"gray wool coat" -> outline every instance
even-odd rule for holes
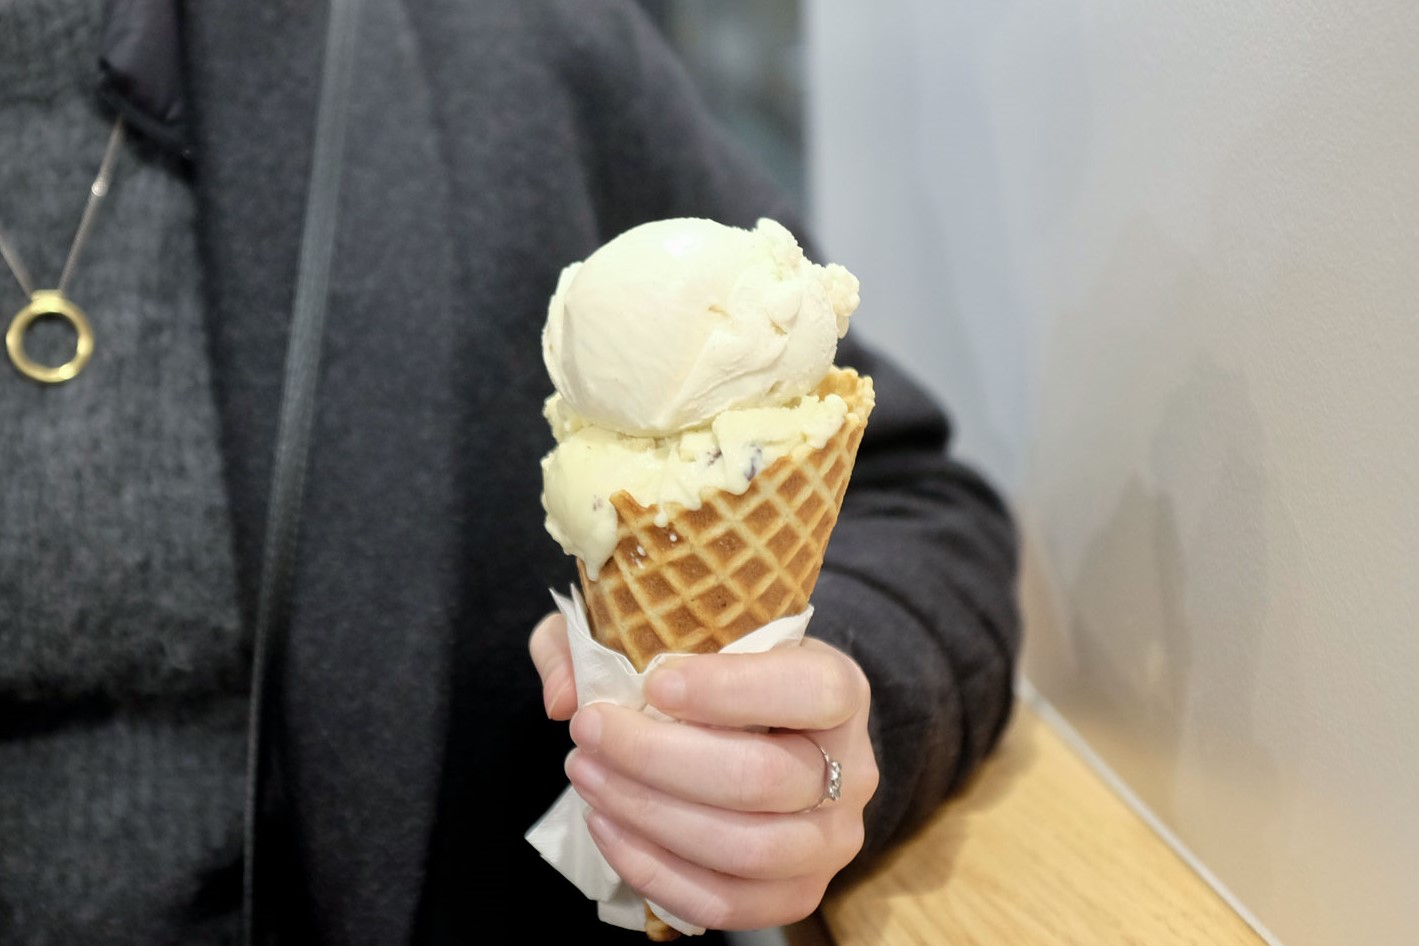
[[[522,834],[565,787],[566,726],[547,721],[525,643],[530,629],[574,578],[572,563],[543,531],[538,460],[552,443],[539,411],[549,388],[538,345],[546,304],[561,268],[638,221],[671,216],[705,216],[744,226],[767,214],[804,234],[798,214],[711,121],[661,38],[632,3],[613,0],[367,0],[360,29],[329,314],[289,627],[274,657],[256,892],[261,942],[359,944],[497,942],[498,918],[529,889],[546,894],[533,941],[644,942],[598,923],[591,905],[536,855]],[[872,731],[884,778],[868,812],[866,862],[933,810],[988,752],[1008,716],[1019,629],[1014,597],[1016,542],[1008,511],[988,484],[951,458],[945,414],[889,362],[849,340],[838,359],[874,376],[879,400],[814,599],[813,634],[844,648],[863,665],[873,684]],[[319,82],[326,5],[275,0],[185,4],[182,17],[184,70],[223,451],[247,616],[255,600]],[[861,320],[872,319],[872,288],[865,285]]]

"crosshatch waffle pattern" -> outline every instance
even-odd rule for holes
[[[657,507],[643,507],[624,491],[611,497],[619,515],[617,547],[594,582],[577,563],[594,635],[602,644],[624,653],[639,671],[661,652],[701,653],[715,651],[774,619],[800,613],[807,607],[848,483],[874,397],[871,381],[849,369],[834,369],[815,393],[838,393],[850,409],[839,431],[821,449],[781,458],[756,475],[742,496],[719,491],[706,496],[699,510],[672,507],[666,527],[656,526]]]

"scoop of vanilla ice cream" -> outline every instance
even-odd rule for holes
[[[858,280],[840,264],[819,265],[808,261],[794,236],[783,225],[764,217],[752,231],[698,218],[674,218],[642,224],[609,241],[581,262],[566,266],[550,302],[542,339],[544,362],[558,394],[588,423],[635,436],[660,436],[700,425],[727,409],[777,406],[812,391],[833,364],[838,344],[859,301]]]

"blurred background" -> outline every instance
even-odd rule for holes
[[[1144,815],[1271,942],[1302,946],[1419,942],[1419,645],[1419,382],[1419,55],[1419,8],[1410,1],[1211,4],[1066,0],[997,3],[888,0],[870,4],[646,1],[720,117],[801,200],[820,248],[861,278],[863,301],[852,332],[890,352],[952,411],[959,453],[998,482],[1016,509],[1024,546],[1027,637],[1020,692],[1063,718],[1063,729]]]
[[[802,3],[795,0],[641,0],[641,5],[661,27],[696,80],[709,107],[734,134],[753,150],[800,207],[806,206],[807,190],[804,162],[804,77]]]

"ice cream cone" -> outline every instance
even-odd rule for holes
[[[776,619],[806,614],[874,402],[872,380],[833,363],[859,298],[858,280],[841,265],[812,263],[788,228],[766,217],[747,230],[703,218],[684,217],[645,222],[626,230],[582,260],[563,267],[542,334],[543,359],[555,389],[543,409],[558,445],[541,460],[547,531],[576,562],[593,637],[642,672],[658,654],[715,652]],[[651,941],[675,940],[678,931],[657,919],[647,903],[643,930]]]
[[[679,938],[680,932],[666,923],[654,914],[647,905],[644,910],[645,920],[645,931],[649,940],[653,942],[669,942]]]
[[[617,545],[595,581],[578,560],[578,570],[594,638],[603,645],[625,654],[639,672],[659,653],[711,653],[775,619],[799,614],[807,608],[845,493],[874,398],[872,381],[850,369],[833,368],[815,393],[840,395],[849,407],[842,425],[822,448],[781,457],[754,476],[743,495],[717,491],[705,495],[700,509],[667,508],[668,524],[657,526],[658,507],[642,506],[623,490],[610,498],[618,513]],[[646,932],[651,942],[671,941],[680,934],[646,910]]]
[[[624,653],[639,672],[659,653],[710,653],[775,619],[801,613],[808,605],[845,492],[874,397],[871,380],[850,369],[833,368],[817,390],[817,395],[839,394],[849,406],[843,424],[822,448],[783,456],[753,477],[745,493],[708,492],[697,510],[639,505],[626,491],[610,497],[619,517],[616,548],[593,581],[580,561],[577,565],[594,637],[605,646]],[[655,524],[660,513],[666,513],[667,525]]]

